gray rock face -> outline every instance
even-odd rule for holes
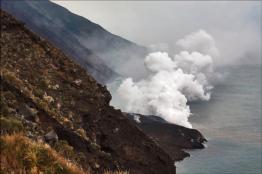
[[[44,136],[45,141],[49,143],[53,143],[58,141],[58,136],[54,130],[53,130],[49,132]]]

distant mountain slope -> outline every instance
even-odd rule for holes
[[[36,35],[27,29],[19,22],[10,15],[1,10],[1,38],[0,42],[1,54],[1,59],[0,80],[1,84],[0,117],[1,125],[0,129],[1,139],[1,151],[9,146],[3,146],[7,141],[2,141],[3,134],[14,133],[19,132],[36,143],[47,143],[66,157],[78,164],[86,171],[91,170],[91,173],[103,173],[104,170],[120,170],[129,171],[130,174],[166,174],[175,173],[174,163],[172,159],[134,124],[127,119],[120,110],[116,110],[108,104],[112,97],[105,87],[96,82],[86,71],[50,43]],[[48,166],[43,159],[38,164],[39,154],[44,156],[40,158],[47,160],[46,153],[42,153],[44,149],[40,147],[40,153],[32,152],[30,157],[26,155],[29,153],[19,153],[20,159],[24,159],[20,165],[31,166],[36,165],[41,168],[41,165]],[[66,173],[62,171],[58,172],[46,172],[49,173]],[[28,170],[28,168],[21,168],[21,171]],[[33,171],[27,171],[23,173],[30,173]],[[33,154],[38,154],[35,158]]]
[[[122,75],[129,75],[130,71],[127,71],[124,65],[133,59],[140,57],[142,58],[145,53],[146,55],[146,49],[118,36],[112,34],[100,26],[80,16],[74,14],[60,6],[47,0],[39,1],[8,1],[2,0],[1,3],[2,8],[6,10],[24,22],[32,30],[52,42],[63,51],[74,58],[85,67],[99,81],[105,82],[107,79],[115,76],[114,71]]]
[[[103,60],[86,47],[82,46],[81,44],[66,27],[71,24],[61,22],[64,18],[65,22],[70,14],[66,9],[60,8],[58,6],[47,1],[41,1],[36,2],[32,1],[1,1],[1,8],[5,9],[21,20],[33,31],[39,34],[53,43],[67,54],[73,58],[80,64],[100,82],[105,83],[109,79],[116,76],[115,72],[108,67]],[[63,15],[55,16],[62,12],[65,11]],[[62,16],[63,17],[61,20],[58,18]],[[74,27],[77,25],[72,25]]]

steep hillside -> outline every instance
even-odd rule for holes
[[[127,64],[128,62],[138,58],[143,58],[147,51],[146,49],[116,35],[110,33],[100,26],[80,16],[74,14],[60,6],[47,0],[39,1],[10,1],[2,0],[1,3],[2,8],[9,12],[25,23],[31,30],[39,34],[54,44],[64,52],[69,55],[80,63],[98,80],[104,83],[109,79],[115,77],[116,75],[112,70],[121,75],[129,75],[130,71],[125,71],[126,67],[123,68],[124,64]]]
[[[61,154],[75,163],[85,170],[89,170],[93,173],[102,173],[106,170],[121,170],[128,171],[135,174],[157,173],[175,173],[175,169],[174,164],[170,157],[130,121],[123,114],[120,110],[116,110],[108,104],[112,98],[105,86],[100,85],[82,68],[69,59],[66,55],[46,41],[25,28],[24,25],[16,21],[12,16],[1,10],[1,83],[1,138],[6,134],[15,133],[19,132],[33,141],[36,142],[48,143]]]
[[[24,136],[17,134],[9,135],[1,136],[0,140],[1,144],[1,173],[31,173],[36,174],[41,172],[46,173],[53,173],[76,174],[84,174],[88,173],[82,170],[77,166],[68,160],[67,160],[61,156],[54,150],[47,145],[41,143],[37,143]],[[20,153],[22,155],[17,155]]]

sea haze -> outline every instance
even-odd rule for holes
[[[190,120],[193,125],[193,127],[201,131],[208,139],[208,147],[203,150],[190,151],[191,157],[177,164],[177,173],[196,174],[219,174],[223,173],[238,174],[257,174],[262,172],[261,167],[261,66],[256,65],[252,66],[232,66],[223,68],[222,72],[229,72],[222,83],[215,87],[210,101],[191,104],[191,110],[193,114]]]

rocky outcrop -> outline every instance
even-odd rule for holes
[[[105,86],[99,84],[80,66],[71,61],[66,55],[46,41],[25,28],[24,25],[5,12],[1,10],[1,79],[1,111],[3,118],[7,119],[13,117],[23,123],[23,132],[30,138],[36,141],[40,140],[44,141],[50,138],[56,141],[65,140],[74,150],[76,154],[81,154],[82,158],[78,162],[85,170],[90,170],[94,173],[101,173],[105,170],[125,170],[135,174],[159,173],[164,174],[175,173],[175,167],[172,159],[158,146],[131,122],[123,114],[120,110],[116,110],[108,104],[112,98]],[[5,132],[10,131],[7,128]],[[52,130],[52,137],[50,134]]]
[[[167,122],[161,118],[156,116],[147,116],[139,114],[127,114],[128,118],[133,122],[158,144],[171,156],[174,161],[180,161],[187,157],[191,155],[182,149],[202,149],[205,147],[204,144],[207,140],[198,130],[194,129],[185,128],[185,127],[173,124]]]

